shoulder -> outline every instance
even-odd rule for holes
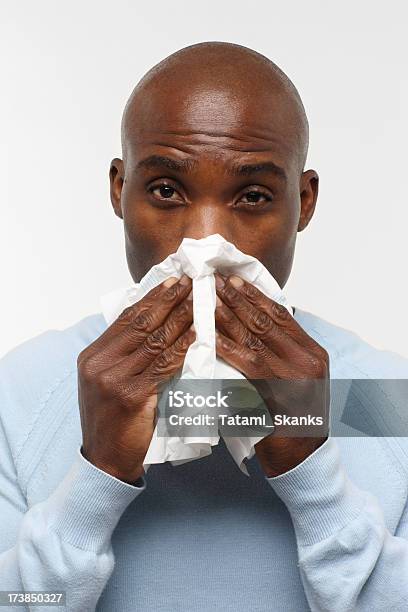
[[[332,376],[340,378],[380,378],[408,379],[408,359],[393,351],[380,349],[370,344],[362,338],[354,331],[346,329],[309,312],[296,308],[295,318],[305,331],[327,350],[329,354]]]
[[[0,359],[0,420],[14,453],[18,454],[27,438],[40,421],[41,414],[51,398],[58,396],[58,392],[63,386],[76,385],[76,364],[78,354],[106,329],[106,323],[102,315],[98,313],[86,317],[64,329],[50,329],[26,341],[12,349]]]

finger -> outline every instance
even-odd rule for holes
[[[316,350],[317,352],[321,352],[322,348],[316,341],[307,334],[290,313],[283,305],[268,297],[251,283],[248,282],[237,276],[233,275],[223,281],[222,277],[218,282],[217,292],[223,300],[237,311],[237,315],[245,316],[245,311],[243,305],[249,304],[265,314],[252,317],[255,328],[259,327],[262,336],[264,327],[268,328],[268,321],[265,316],[266,314],[280,330],[290,336],[292,340],[301,346]],[[244,302],[239,300],[239,296],[243,298]],[[235,309],[233,304],[236,304]]]
[[[304,349],[279,327],[275,323],[266,312],[260,310],[247,301],[233,288],[227,288],[224,294],[225,298],[231,305],[231,307],[227,305],[217,296],[217,301],[215,313],[217,325],[227,335],[240,343],[245,343],[246,330],[262,340],[270,350],[283,359],[301,359]]]
[[[113,356],[125,356],[143,342],[147,336],[161,325],[173,308],[179,304],[191,291],[192,284],[190,278],[185,275],[178,279],[168,279],[153,289],[140,300],[133,305],[126,308],[105,332],[88,347],[90,353],[98,353],[98,357],[102,362],[106,356],[109,360]]]
[[[284,360],[290,353],[287,346],[282,347],[277,342],[277,346],[270,346],[265,342],[265,338],[258,335],[248,328],[243,323],[236,315],[231,308],[222,302],[217,295],[215,314],[215,319],[217,330],[221,331],[226,336],[235,341],[238,345],[245,346],[250,348],[256,344],[256,338],[260,339],[265,346],[276,356]],[[287,337],[286,345],[290,345],[291,339]]]
[[[158,386],[166,382],[180,370],[183,364],[189,346],[194,342],[196,335],[194,330],[190,328],[185,332],[176,340],[174,344],[161,353],[141,375],[145,378],[150,389],[157,390]]]
[[[312,377],[320,378],[325,375],[328,361],[306,347],[302,347],[294,341],[272,322],[271,330],[262,337],[253,333],[245,327],[232,310],[217,297],[217,303],[215,313],[216,327],[226,336],[233,340],[239,345],[250,348],[255,347],[257,338],[264,345],[269,352],[269,364],[272,355],[280,359],[279,370],[285,378],[293,376],[295,371],[299,373],[299,377],[303,378],[306,372]]]
[[[264,341],[246,327],[229,307],[220,300],[217,295],[215,315],[217,330],[221,331],[223,335],[234,341],[239,346],[241,346],[246,355],[245,349],[254,350],[260,355],[269,353],[280,360],[280,357],[272,351],[265,345]]]
[[[269,351],[259,338],[253,335],[248,345],[243,345],[239,344],[234,340],[224,335],[222,332],[216,331],[216,354],[242,373],[249,379],[262,379],[296,377],[297,373],[294,369],[284,362],[278,357]]]
[[[179,337],[192,325],[193,316],[192,293],[172,311],[162,326],[161,326],[148,335],[142,343],[132,352],[126,357],[117,362],[114,368],[118,376],[126,378],[140,373],[146,369],[154,360],[159,355],[169,347],[174,344]]]
[[[241,321],[232,309],[228,306],[217,296],[216,298],[215,319],[216,328],[228,337],[234,340],[238,345],[246,345],[249,339],[250,331]]]

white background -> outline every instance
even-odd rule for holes
[[[120,118],[126,100],[136,82],[153,65],[180,47],[206,40],[231,41],[254,48],[280,65],[299,89],[310,119],[311,139],[308,165],[318,170],[321,182],[318,206],[314,220],[299,237],[293,273],[285,291],[292,304],[311,311],[339,325],[353,330],[376,346],[408,355],[406,316],[408,304],[406,273],[408,204],[406,194],[408,129],[407,11],[405,2],[345,1],[337,3],[322,1],[284,2],[265,1],[167,2],[42,0],[2,2],[1,61],[1,228],[0,245],[1,281],[0,353],[46,329],[64,327],[99,309],[99,295],[130,282],[124,254],[122,221],[114,216],[109,200],[108,169],[112,157],[120,156]]]

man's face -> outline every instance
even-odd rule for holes
[[[193,91],[168,93],[164,86],[161,91],[145,97],[136,114],[135,127],[129,130],[125,161],[114,159],[111,166],[111,196],[115,211],[124,221],[128,266],[134,281],[138,282],[147,271],[177,249],[184,237],[199,239],[215,233],[220,234],[242,251],[259,259],[283,287],[289,275],[293,258],[297,232],[304,228],[312,216],[317,195],[317,175],[312,171],[302,173],[299,151],[299,140],[290,114],[281,96],[232,95],[228,90],[197,88]]]

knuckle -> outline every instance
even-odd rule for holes
[[[229,338],[227,336],[223,335],[219,335],[218,337],[218,341],[220,345],[223,349],[231,352],[235,352],[235,350],[233,344]]]
[[[174,345],[175,353],[179,356],[180,356],[185,353],[189,346],[191,341],[191,336],[188,334],[183,334],[182,336],[178,338]]]
[[[130,323],[131,320],[134,315],[134,306],[128,306],[121,312],[117,319],[119,322],[124,323]]]
[[[251,319],[252,325],[256,333],[264,334],[270,331],[272,324],[270,317],[263,311],[258,311],[252,314]]]
[[[233,313],[231,309],[227,308],[222,308],[218,315],[220,319],[227,327],[231,327],[236,328],[237,326],[237,318],[235,314]]]
[[[237,290],[231,285],[227,282],[224,286],[224,289],[223,294],[227,299],[230,305],[233,307],[237,306],[240,302],[241,301],[241,297]]]
[[[256,352],[254,353],[253,351],[249,357],[249,364],[250,368],[253,372],[257,372],[260,368],[263,362],[263,361],[260,354]]]
[[[290,315],[288,311],[283,305],[273,301],[272,306],[272,311],[274,316],[278,321],[283,322],[290,320]]]
[[[174,312],[174,313],[176,320],[184,320],[192,311],[192,302],[190,301],[183,301],[177,308]]]
[[[172,365],[173,360],[171,356],[168,352],[162,352],[157,358],[155,361],[155,369],[161,372],[163,371],[167,371]]]
[[[309,359],[309,366],[311,371],[314,376],[314,377],[319,378],[324,377],[326,374],[326,365],[325,361],[318,356],[314,355],[312,355]]]
[[[171,360],[171,367],[178,367],[178,365],[185,356],[190,346],[195,340],[195,332],[189,331],[183,334],[177,339],[172,348],[171,352],[169,352],[169,357]]]
[[[99,373],[97,377],[97,383],[99,388],[102,393],[109,394],[113,391],[115,385],[115,381],[114,381],[111,373],[107,370]]]
[[[152,318],[151,314],[147,311],[143,311],[137,315],[133,320],[131,323],[133,328],[138,331],[146,331],[148,330],[152,323]]]
[[[95,374],[95,369],[93,363],[91,359],[88,355],[84,355],[80,354],[77,359],[77,365],[78,373],[81,379],[86,382],[92,380]]]
[[[226,336],[222,336],[220,339],[220,343],[223,350],[228,352],[229,353],[233,353],[235,354],[237,352],[233,342],[228,338]]]
[[[245,287],[244,292],[245,290],[245,295],[251,299],[256,299],[258,296],[259,292],[257,288],[254,285],[250,284],[246,284]]]
[[[155,353],[163,350],[166,346],[166,336],[165,332],[163,328],[158,328],[147,337],[145,341],[145,347],[147,351]]]
[[[249,334],[247,340],[247,345],[250,350],[255,351],[255,355],[258,357],[259,353],[263,353],[265,349],[265,345],[263,343],[261,339],[260,339],[256,336],[252,334]]]
[[[180,292],[182,288],[178,282],[177,282],[168,288],[167,288],[162,297],[163,301],[167,303],[171,303],[172,302],[176,299]]]

